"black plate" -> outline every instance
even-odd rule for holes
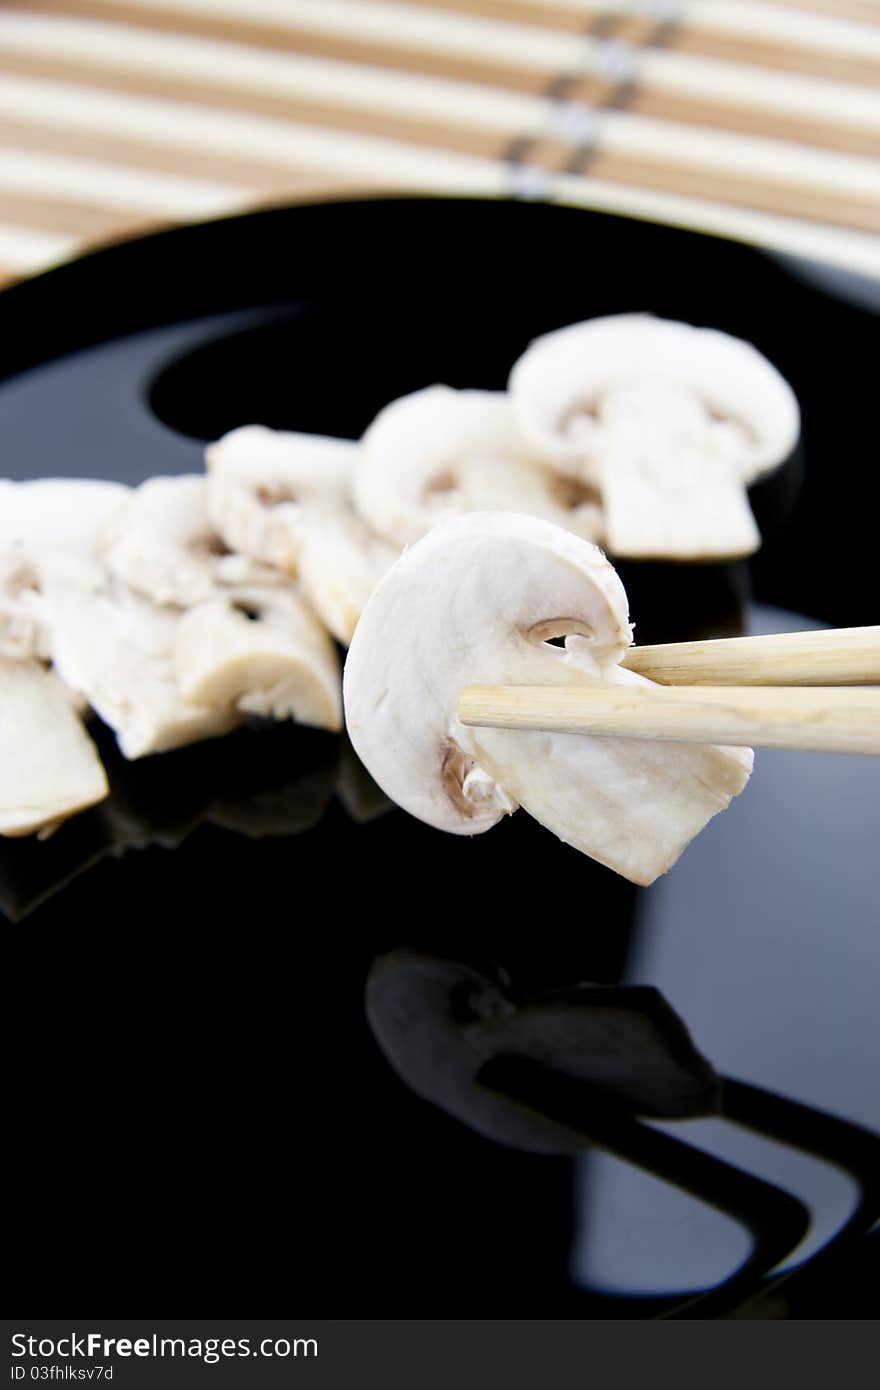
[[[103,740],[132,849],[120,856],[100,811],[78,818],[46,845],[6,844],[0,862],[14,1000],[13,1248],[19,1311],[206,1316],[656,1316],[688,1305],[691,1317],[728,1314],[757,1292],[761,1316],[849,1316],[871,1312],[877,1254],[865,1232],[877,1215],[877,836],[880,771],[870,759],[761,753],[751,787],[652,890],[636,890],[519,816],[474,841],[444,836],[381,804],[341,740],[292,728],[255,731],[126,767]],[[0,299],[0,437],[8,476],[89,475],[129,479],[199,467],[201,441],[247,421],[355,436],[388,398],[431,382],[500,388],[515,357],[536,333],[591,315],[638,309],[718,327],[753,341],[790,379],[804,408],[804,456],[755,497],[767,544],[749,567],[627,566],[625,576],[641,637],[876,621],[875,319],[797,282],[760,253],[692,234],[544,205],[421,199],[298,207],[195,227],[114,247],[8,291]],[[457,1029],[480,1018],[487,997],[501,1013],[528,1006],[549,1051],[536,1062],[506,1036],[482,1070],[464,1067]],[[620,988],[600,995],[624,1031],[610,1058],[583,1041],[599,995],[571,992],[583,980]],[[720,1106],[714,1118],[639,1123],[628,1116],[636,1090],[642,1114]],[[581,1041],[573,1054],[565,1020],[575,1015]],[[774,1264],[794,1273],[770,1290]],[[710,1065],[695,1055],[673,1009]]]

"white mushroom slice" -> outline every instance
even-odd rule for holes
[[[0,553],[0,658],[22,659],[33,658],[49,660],[51,642],[47,615],[41,598],[38,566],[28,559],[18,550],[12,548]]]
[[[108,570],[134,590],[157,603],[186,607],[209,598],[219,583],[271,582],[274,572],[244,556],[231,554],[211,521],[208,512],[208,482],[202,474],[151,478],[136,488],[112,518],[102,537],[102,550]]]
[[[115,583],[87,586],[69,582],[57,584],[52,582],[46,596],[53,616],[53,656],[58,673],[69,686],[82,693],[99,716],[114,730],[122,753],[131,760],[229,732],[242,718],[233,710],[202,706],[185,700],[178,687],[173,656],[180,614],[157,606]]]
[[[0,655],[23,658],[36,657],[45,660],[52,654],[51,615],[45,603],[44,587],[49,573],[94,572],[97,540],[102,529],[127,498],[130,489],[121,484],[97,480],[65,479],[45,479],[19,483],[0,480]]]
[[[33,586],[24,591],[28,602],[26,616],[34,621],[32,644],[37,655],[52,658],[59,676],[69,688],[67,698],[83,698],[116,733],[125,756],[135,758],[227,731],[239,721],[238,715],[187,705],[178,691],[171,658],[176,619],[118,584],[107,584],[98,542],[128,498],[131,490],[118,484],[83,480],[42,480],[34,483],[10,484],[0,490],[0,551],[8,559],[15,556],[33,577]]]
[[[399,399],[381,411],[363,437],[352,486],[356,509],[375,530],[399,547],[415,542],[440,520],[471,511],[507,510],[541,516],[593,540],[601,531],[601,511],[586,484],[579,487],[541,467],[517,427],[509,399],[505,393],[432,386]]]
[[[348,500],[351,475],[358,446],[349,441],[299,433],[278,431],[253,425],[235,429],[205,450],[208,473],[208,507],[211,520],[229,548],[290,574],[296,574],[305,512],[313,504],[346,506]]]
[[[310,512],[305,524],[299,559],[299,576],[303,592],[329,631],[341,644],[348,646],[364,605],[378,582],[397,557],[398,550],[380,539],[353,512],[318,508]]]
[[[28,835],[36,831],[51,832],[62,820],[103,800],[108,791],[107,778],[93,743],[73,710],[59,681],[36,662],[0,660],[0,834],[8,836]]]
[[[519,804],[561,839],[637,883],[648,884],[671,866],[694,835],[746,785],[753,761],[750,750],[532,732],[464,728],[456,716],[460,689],[469,684],[645,683],[616,665],[631,639],[625,592],[613,568],[594,546],[540,519],[510,514],[476,514],[440,525],[400,557],[369,599],[354,635],[344,673],[345,712],[351,741],[373,777],[394,801],[431,825],[465,835],[485,831]],[[565,634],[564,649],[550,642]]]
[[[793,451],[800,432],[799,408],[793,392],[779,372],[750,344],[721,332],[632,313],[575,324],[535,340],[515,365],[510,378],[510,391],[518,422],[525,436],[551,465],[599,486],[605,514],[605,540],[611,554],[642,558],[712,559],[750,554],[761,542],[744,489],[760,475],[781,464]]]
[[[290,589],[243,588],[231,590],[189,610],[180,620],[175,643],[175,667],[183,698],[204,705],[281,719],[292,718],[301,723],[335,730],[341,727],[340,673],[337,653],[329,637],[298,594]]]
[[[11,544],[35,549],[42,554],[51,554],[59,549],[74,554],[92,554],[98,535],[113,513],[131,492],[126,485],[104,480],[61,478],[47,478],[22,482],[0,481],[0,539],[4,547]]]

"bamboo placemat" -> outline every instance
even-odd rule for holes
[[[96,245],[152,229],[294,200],[375,192],[453,192],[537,198],[617,212],[719,234],[880,277],[880,0],[46,0],[7,0],[0,8],[0,284],[46,268]]]

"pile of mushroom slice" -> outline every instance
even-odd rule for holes
[[[9,748],[0,785],[0,834],[48,833],[69,816],[105,798],[108,780],[82,718],[91,709],[113,729],[125,757],[139,758],[226,733],[252,713],[337,730],[342,726],[340,665],[335,645],[294,581],[246,556],[232,554],[210,520],[205,476],[154,478],[135,489],[100,481],[56,479],[0,484],[0,719]]]
[[[573,325],[535,340],[515,365],[505,392],[430,385],[383,406],[359,442],[245,424],[207,447],[203,475],[152,478],[135,488],[83,479],[0,484],[0,662],[27,664],[0,681],[0,712],[22,737],[16,779],[44,790],[29,810],[7,784],[0,788],[0,834],[47,829],[106,794],[106,783],[81,720],[92,710],[114,730],[124,757],[139,758],[224,734],[255,715],[339,730],[343,715],[339,646],[352,648],[349,707],[370,771],[374,760],[361,684],[377,689],[387,665],[394,676],[374,713],[387,741],[377,779],[396,801],[444,828],[474,833],[521,804],[561,836],[640,883],[650,881],[739,786],[743,757],[723,751],[614,748],[592,741],[565,788],[535,755],[541,737],[447,729],[436,744],[452,691],[446,658],[471,642],[498,657],[467,677],[502,680],[510,653],[491,624],[515,610],[518,625],[538,606],[511,669],[534,679],[631,680],[615,664],[629,635],[624,592],[592,541],[621,556],[702,560],[746,554],[760,543],[745,491],[749,481],[785,460],[799,436],[798,404],[778,372],[753,347],[721,333],[633,314]],[[414,581],[396,616],[405,628],[418,623],[411,595],[425,606],[409,664],[398,669],[384,650],[385,626],[373,597],[394,592],[402,572]],[[593,585],[572,590],[570,606],[547,610],[539,588],[552,552],[558,557],[572,545]],[[412,734],[409,752],[442,749],[439,777],[425,780],[385,766],[400,731],[385,726],[393,709]],[[460,532],[462,583],[453,603],[440,564],[453,522],[479,518]],[[525,568],[505,599],[486,568],[519,544]],[[39,760],[40,730],[50,718],[68,735],[54,775]],[[430,674],[422,716],[412,698],[415,669]],[[568,637],[563,656],[544,648],[537,632]],[[473,626],[461,606],[464,592],[490,627]],[[439,563],[436,591],[425,592],[422,576]]]
[[[746,786],[753,764],[752,750],[462,726],[457,715],[459,692],[467,685],[651,684],[618,664],[632,638],[626,595],[616,572],[597,547],[542,519],[509,513],[475,513],[440,524],[397,559],[369,599],[353,639],[344,671],[345,714],[350,740],[373,777],[391,799],[434,827],[470,836],[487,830],[520,806],[562,840],[634,882],[646,886],[670,868],[693,837]]]

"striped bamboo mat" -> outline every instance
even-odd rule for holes
[[[143,231],[288,201],[374,192],[435,191],[541,198],[706,230],[880,277],[880,0],[50,0],[0,4],[0,284],[46,268],[94,246]]]

